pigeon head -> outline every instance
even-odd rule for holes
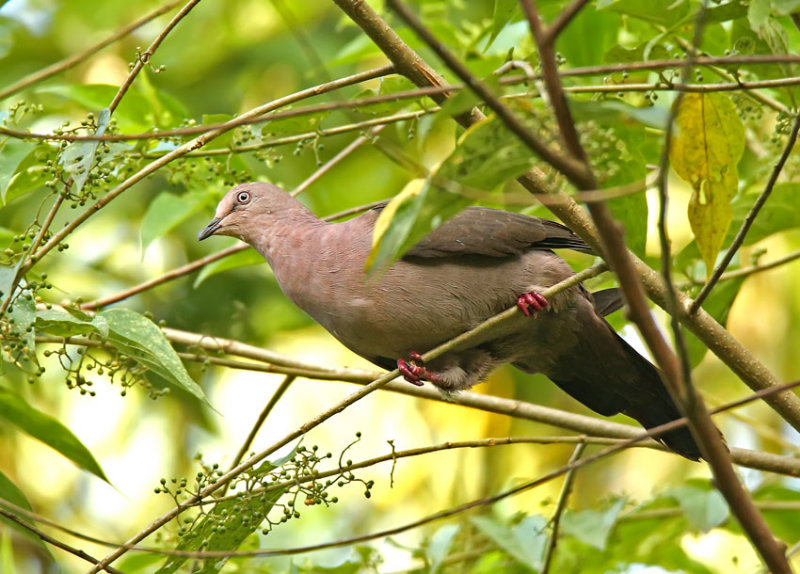
[[[280,217],[281,212],[297,205],[296,201],[284,190],[272,184],[261,182],[252,182],[239,185],[230,190],[218,204],[214,217],[205,228],[199,232],[197,238],[201,241],[213,235],[229,235],[248,242],[248,232],[253,226],[254,220],[261,219],[265,217]]]

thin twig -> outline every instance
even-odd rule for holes
[[[566,473],[563,485],[557,501],[555,512],[551,520],[552,528],[545,554],[541,571],[541,574],[548,574],[551,566],[558,540],[559,530],[561,518],[566,508],[568,499],[572,490],[576,474],[576,469],[572,469]],[[586,443],[580,443],[576,447],[568,462],[568,465],[575,463],[581,456],[587,446]]]
[[[134,21],[115,32],[105,39],[83,51],[48,66],[12,84],[4,89],[0,90],[0,101],[32,85],[72,68],[106,47],[110,45],[180,4],[184,0],[173,0],[159,8]]]
[[[604,203],[590,203],[589,208],[605,247],[604,254],[618,278],[629,308],[629,313],[662,370],[664,382],[669,392],[689,421],[689,428],[715,477],[718,490],[722,493],[749,539],[767,565],[776,572],[791,572],[784,552],[735,474],[728,451],[705,406],[702,398],[691,383],[691,369],[679,325],[677,296],[669,274],[669,260],[665,268],[665,303],[673,325],[679,358],[670,349],[650,313],[638,275],[622,238],[621,230]],[[557,70],[553,44],[544,43],[540,19],[535,4],[530,0],[520,0],[530,24],[532,34],[539,50],[541,68],[564,141],[573,156],[581,160],[589,166],[568,108]],[[694,45],[699,45],[699,37],[702,32],[705,9],[704,4],[699,12]],[[665,228],[661,230],[662,247],[669,247]],[[683,72],[691,66],[694,57],[692,53]],[[571,180],[579,185],[592,179],[590,174],[588,180]]]
[[[540,157],[545,161],[569,177],[583,172],[581,166],[558,151],[549,147],[543,142],[505,106],[500,101],[485,84],[470,72],[465,65],[456,58],[421,22],[400,0],[387,0],[387,5],[400,16],[403,20],[446,64],[466,85],[488,105],[514,134]]]
[[[431,514],[400,526],[359,536],[306,546],[275,549],[262,549],[246,551],[191,551],[152,549],[133,545],[141,539],[127,543],[99,563],[98,567],[114,560],[114,554],[122,554],[129,550],[133,550],[200,559],[211,558],[291,555],[317,551],[330,548],[345,546],[391,536],[481,507],[491,505],[505,499],[530,490],[561,476],[572,470],[581,468],[616,453],[652,436],[656,436],[676,429],[687,422],[683,419],[654,427],[636,437],[619,442],[592,455],[582,458],[522,484],[492,496],[474,500],[454,507]],[[186,502],[177,507],[186,508]],[[148,530],[162,520],[158,519]],[[170,513],[177,515],[177,510]]]
[[[637,92],[677,92],[708,93],[724,91],[734,91],[746,93],[763,88],[789,87],[800,84],[800,77],[786,77],[767,80],[700,84],[682,83],[666,83],[662,80],[654,83],[636,83],[564,86],[564,91],[570,93],[614,93]],[[351,109],[386,102],[431,97],[465,89],[464,85],[454,84],[443,86],[428,86],[415,89],[361,98],[350,101],[345,100],[320,104],[272,114],[263,118],[244,118],[236,127],[343,109]],[[0,134],[20,139],[34,139],[50,141],[99,141],[114,142],[163,139],[202,134],[229,124],[223,123],[212,123],[197,126],[127,134],[109,134],[43,133],[18,130],[0,125]],[[398,121],[439,111],[438,107],[432,106],[422,110],[418,110],[327,129],[284,137],[244,146],[192,152],[186,157],[197,157],[223,155],[233,152],[247,152],[292,143],[319,136],[341,133],[379,124]],[[541,95],[537,92],[522,92],[502,95],[500,99],[536,98]],[[528,76],[502,78],[498,81],[505,86],[528,82]],[[167,152],[149,152],[127,151],[148,158],[157,158]],[[559,70],[559,76],[568,77],[573,70]]]
[[[544,31],[542,38],[543,42],[549,44],[555,43],[555,40],[580,11],[590,0],[573,0],[570,4],[563,9],[556,18]]]
[[[727,272],[720,277],[720,281],[724,281],[744,277],[779,267],[796,260],[800,258],[800,249],[789,253],[772,261],[765,263],[761,263]]]
[[[30,257],[23,267],[24,272],[28,270],[39,260],[79,226],[106,205],[140,181],[163,166],[193,150],[200,148],[217,137],[241,124],[243,120],[263,115],[268,112],[296,101],[386,74],[390,67],[384,67],[359,73],[324,84],[312,87],[256,107],[224,124],[220,127],[183,144],[169,153],[155,160],[122,182],[55,234],[49,241]]]
[[[517,400],[472,392],[464,392],[445,397],[432,386],[418,387],[398,380],[385,384],[383,390],[423,399],[436,401],[550,425],[594,437],[629,438],[641,431],[638,427]],[[306,364],[281,356],[262,348],[235,341],[167,329],[163,329],[170,342],[200,347],[212,352],[224,349],[227,354],[260,361],[256,363],[222,358],[199,353],[177,353],[182,359],[257,372],[290,375],[323,381],[340,381],[364,385],[377,378],[380,373],[346,368],[330,368]],[[792,476],[800,476],[800,459],[751,450],[732,448],[731,452],[734,462],[741,466]],[[799,384],[795,382],[753,393],[741,399],[713,409],[713,415],[795,387]],[[103,342],[83,337],[61,337],[36,335],[37,343],[71,344],[97,348],[105,346]]]
[[[36,236],[22,258],[23,260],[38,249],[64,200],[64,195],[59,193],[56,196],[53,204],[41,226]],[[4,314],[13,300],[13,296],[22,277],[24,275],[22,261],[20,261],[20,264],[16,266],[14,275],[4,299],[0,305],[0,315]]]
[[[558,73],[554,43],[558,35],[547,35],[543,26],[535,3],[531,0],[520,0],[520,4],[528,21],[530,30],[539,51],[539,60],[544,82],[559,128],[559,133],[570,155],[580,163],[580,169],[574,176],[555,164],[550,163],[567,176],[580,190],[597,189],[597,183],[591,172],[591,167],[585,151],[581,144],[575,124],[568,106],[562,83]]]
[[[70,178],[63,193],[59,194],[31,246],[17,266],[7,295],[0,306],[0,314],[4,313],[10,304],[18,283],[24,275],[46,251],[40,255],[37,250],[62,204],[67,191],[72,186],[72,178]],[[191,9],[199,0],[190,0],[165,27],[146,51],[147,57],[153,54],[163,40],[169,33]],[[112,114],[142,67],[138,64],[145,62],[141,57],[118,91],[108,109],[110,114]]]
[[[780,388],[780,382],[772,372],[710,315],[701,309],[694,315],[681,314],[681,321],[746,384],[755,391]],[[394,64],[397,70],[418,86],[440,85],[444,83],[440,75],[415,53],[367,3],[356,0],[333,0],[365,32]],[[518,179],[520,184],[542,201],[548,208],[599,253],[601,248],[592,222],[583,209],[565,193],[553,190],[540,173],[528,173]],[[789,392],[780,394],[771,393],[764,399],[794,428],[800,430],[800,398]],[[664,306],[665,290],[660,275],[632,253],[631,257],[649,297],[658,305]],[[463,126],[468,127],[485,116],[474,108],[453,118]],[[595,66],[581,70],[586,73],[617,72],[620,66]],[[630,69],[646,69],[653,64],[657,70],[665,61],[637,63]],[[679,302],[683,309],[689,305],[688,298],[680,293]],[[780,56],[779,61],[799,61],[799,56]],[[669,67],[682,64],[682,60],[670,61]],[[732,57],[731,63],[740,62],[739,57]],[[697,61],[705,63],[709,59],[700,57]],[[570,71],[565,71],[562,75],[569,75]]]
[[[754,100],[771,108],[779,113],[789,113],[789,108],[776,100],[758,92],[745,92],[745,94]],[[699,55],[696,47],[691,44],[685,39],[679,35],[673,35],[672,37],[675,41],[686,53],[694,56],[693,60],[696,66],[701,65],[700,63],[708,54]],[[715,65],[707,66],[716,74],[722,78],[731,81],[736,81],[739,79],[738,74],[729,73],[725,68]],[[665,28],[658,26],[656,27],[663,32],[667,32]]]
[[[378,125],[370,130],[367,134],[362,135],[356,138],[340,151],[332,158],[320,167],[291,192],[291,196],[295,197],[305,191],[314,183],[339,163],[350,155],[363,144],[368,142],[384,129],[385,125]]]
[[[118,90],[109,107],[111,114],[115,110],[139,73],[149,62],[154,53],[167,36],[177,25],[201,0],[189,0],[156,37],[147,49],[137,57],[136,61],[129,74]]]
[[[73,547],[57,539],[38,529],[20,518],[14,513],[0,507],[0,516],[2,516],[28,531],[33,535],[45,542],[76,556],[94,565],[98,564],[99,560],[82,550]],[[102,568],[111,574],[125,574],[120,571],[110,566]],[[0,503],[6,504],[6,500],[0,499]]]
[[[105,557],[91,572],[96,573],[104,566],[110,564],[124,554],[130,546],[134,545],[169,522],[188,506],[209,496],[243,472],[324,422],[374,391],[384,386],[401,373],[395,369],[352,393],[340,402],[289,433],[265,450],[251,457],[219,477],[216,482],[205,487],[185,503],[180,504],[157,519],[149,526],[132,537],[126,544]],[[424,354],[422,360],[429,361],[451,350],[458,345],[476,339],[488,330],[493,329],[497,324],[518,314],[518,307],[514,306],[489,319],[467,332],[439,346]],[[549,298],[560,291],[567,289],[600,272],[601,267],[594,266],[541,291],[542,296]]]
[[[684,387],[670,390],[679,398],[682,410],[690,420],[690,427],[714,475],[716,488],[724,497],[747,537],[771,571],[778,573],[792,573],[785,555],[785,545],[778,542],[736,474],[728,451],[712,422],[701,396],[692,382],[689,356],[679,321],[680,310],[677,291],[673,283],[671,271],[671,248],[667,227],[667,216],[668,198],[666,174],[669,166],[669,153],[672,142],[674,116],[679,110],[684,94],[680,93],[676,99],[668,121],[664,147],[661,158],[661,181],[658,187],[660,208],[658,225],[661,250],[661,261],[666,295],[665,300],[679,361],[679,377]],[[682,71],[683,82],[689,77],[696,56],[694,48],[700,45],[705,24],[706,6],[705,1],[697,14],[692,46]]]
[[[262,411],[256,420],[242,445],[231,463],[230,468],[235,468],[240,463],[251,447],[256,435],[262,427],[268,416],[291,385],[296,377],[293,375],[287,375],[279,385]],[[230,482],[221,490],[221,495],[224,496],[228,489]]]
[[[81,304],[80,308],[84,310],[95,310],[118,302],[172,280],[188,274],[204,266],[249,248],[247,244],[238,244],[218,252],[194,261],[182,266],[169,271],[160,276],[124,290],[112,295],[89,302]]]
[[[689,308],[688,313],[693,315],[701,306],[724,272],[743,243],[748,232],[761,209],[768,199],[795,145],[800,129],[800,112],[795,118],[788,140],[778,161],[771,173],[767,183],[750,210],[722,259]]]

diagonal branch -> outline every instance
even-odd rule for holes
[[[0,91],[0,101],[30,86],[74,67],[98,52],[175,7],[183,0],[172,0],[159,8],[134,21],[112,34],[107,38],[85,50],[35,72],[8,86]]]
[[[736,476],[727,449],[702,400],[653,320],[631,255],[624,243],[620,226],[613,219],[606,203],[591,203],[589,209],[603,242],[605,257],[618,278],[630,310],[630,315],[662,370],[665,386],[689,419],[689,426],[717,480],[719,490],[725,497],[751,541],[766,563],[777,572],[790,572],[784,553]],[[512,113],[471,74],[405,7],[400,0],[386,1],[462,80],[497,113],[498,117],[532,150],[564,174],[581,190],[597,188],[596,183],[570,114],[557,70],[553,45],[542,45],[542,31],[537,10],[531,0],[521,0],[539,49],[541,64],[551,101],[561,129],[562,137],[571,155],[582,164],[575,169],[567,163],[555,164],[542,154],[537,141],[526,138],[525,130],[516,129],[518,123]],[[669,308],[672,292],[669,288],[665,288],[666,300]]]
[[[384,386],[401,373],[396,369],[378,378],[351,394],[346,398],[286,435],[265,450],[249,458],[219,477],[216,482],[208,485],[186,501],[167,512],[99,562],[89,573],[95,574],[127,552],[128,549],[159,529],[179,515],[184,509],[206,498],[227,484],[233,479],[275,452],[301,437],[351,405]],[[517,315],[519,311],[516,305],[489,319],[472,329],[424,354],[422,360],[429,361],[468,341],[478,339],[485,332],[494,328],[497,324]],[[574,275],[542,291],[542,296],[549,298],[561,291],[576,285],[601,271],[603,267],[595,266]],[[651,436],[646,434],[639,440]]]
[[[366,71],[303,90],[256,107],[210,131],[180,146],[163,156],[153,161],[118,185],[59,231],[22,265],[23,272],[27,271],[39,260],[79,226],[117,197],[142,180],[162,167],[194,150],[204,146],[209,142],[241,124],[241,120],[257,117],[293,102],[345,86],[371,79],[387,73],[387,67],[380,68]]]
[[[558,36],[577,15],[580,11],[590,0],[572,0],[572,2],[562,10],[556,18],[543,32],[542,41],[548,44],[554,43]]]
[[[571,493],[575,478],[577,469],[573,468],[566,473],[564,481],[556,506],[555,512],[551,520],[552,528],[545,554],[541,570],[541,574],[549,574],[550,569],[558,540],[561,518],[566,508],[568,499]],[[580,458],[587,444],[583,443],[577,445],[567,464],[571,465]]]
[[[109,106],[110,111],[112,114],[144,66],[148,64],[151,57],[166,37],[174,28],[201,0],[189,0],[156,37],[147,49],[142,53],[138,55],[137,59],[128,76],[119,89],[117,93]]]
[[[778,387],[781,383],[772,372],[710,315],[701,309],[691,317],[684,312],[691,302],[685,295],[677,293],[678,303],[681,310],[679,317],[682,323],[701,340],[744,382],[755,391]],[[345,13],[358,24],[395,65],[397,71],[407,77],[418,86],[429,86],[433,82],[428,78],[442,78],[423,61],[386,23],[381,17],[364,2],[353,0],[333,0]],[[566,193],[553,191],[539,174],[527,174],[519,178],[519,182],[545,204],[557,216],[599,253],[601,249],[593,223],[584,210]],[[663,308],[666,304],[666,290],[660,275],[632,253],[631,259],[649,298]],[[794,428],[800,430],[800,399],[792,393],[771,394],[765,400]],[[479,119],[484,117],[474,108],[471,112],[454,117],[462,125],[468,128],[472,123],[471,118]]]
[[[584,178],[586,174],[582,166],[558,151],[550,148],[543,142],[506,107],[499,100],[484,83],[473,75],[464,64],[459,61],[454,55],[425,28],[416,16],[399,0],[387,0],[387,5],[393,9],[431,48],[462,81],[490,107],[514,134],[540,157],[545,161],[566,175],[576,186],[581,187],[580,182],[587,182]],[[594,185],[589,185],[586,189],[595,189]]]

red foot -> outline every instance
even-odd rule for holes
[[[402,359],[397,360],[397,366],[406,381],[417,386],[423,386],[422,377],[425,370],[424,367],[411,363],[409,363]]]
[[[526,317],[532,317],[539,311],[543,310],[548,304],[547,300],[540,294],[536,292],[522,294],[517,300],[517,306]]]
[[[429,370],[423,366],[423,360],[419,353],[413,351],[409,353],[410,362],[400,359],[397,360],[397,366],[406,381],[417,386],[423,386],[423,379],[436,383],[440,380],[439,374]]]

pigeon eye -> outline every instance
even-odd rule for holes
[[[251,196],[249,192],[243,191],[237,194],[236,198],[238,203],[241,204],[245,204],[249,202],[251,198]]]

